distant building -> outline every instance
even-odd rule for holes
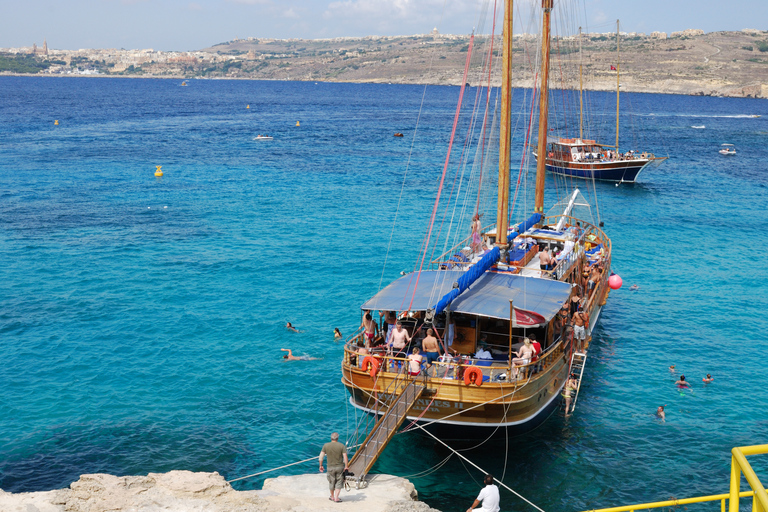
[[[752,29],[746,28],[741,31],[744,33],[754,35],[759,35],[763,33],[763,31],[756,29]]]
[[[438,36],[440,35],[438,30],[436,26],[431,32],[431,35],[434,36]]]
[[[687,29],[679,32],[672,32],[670,36],[671,38],[680,37],[693,37],[703,35],[706,33],[700,29]]]
[[[666,32],[656,32],[656,31],[650,33],[650,38],[655,39],[667,39],[667,35]]]

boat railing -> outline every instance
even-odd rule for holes
[[[466,369],[476,367],[482,372],[483,376],[494,382],[504,382],[494,380],[502,373],[506,373],[505,381],[533,378],[562,357],[565,344],[559,339],[530,362],[525,364],[514,364],[508,359],[501,360],[472,358],[468,356],[458,355],[447,360],[442,358],[434,362],[429,370],[422,364],[421,372],[431,379],[463,380]],[[413,378],[408,373],[409,359],[391,354],[385,347],[368,349],[364,354],[359,353],[360,348],[353,343],[347,343],[345,347],[344,363],[349,367],[361,370],[363,361],[366,356],[373,357],[378,363],[379,371],[389,374],[396,374],[393,382],[388,383],[387,388],[382,392],[390,393],[397,389],[396,381],[402,378]]]

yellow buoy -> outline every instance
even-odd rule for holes
[[[54,123],[55,125],[59,125],[59,121],[57,120],[55,120]]]
[[[297,128],[299,125],[300,127],[300,123],[298,120],[296,123]]]
[[[250,109],[250,105],[246,105],[248,106],[245,108]]]
[[[163,176],[163,172],[160,165],[156,165],[156,170],[154,174],[157,177],[161,177]]]

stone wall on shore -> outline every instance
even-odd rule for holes
[[[273,512],[305,510],[319,511],[362,510],[369,512],[439,512],[418,500],[415,488],[408,480],[390,475],[369,475],[369,486],[361,490],[341,491],[342,504],[329,501],[328,485],[324,474],[312,474],[280,477],[266,480],[261,491],[235,491],[219,473],[196,473],[188,471],[172,471],[168,473],[151,473],[146,476],[126,476],[120,477],[104,474],[83,475],[67,489],[26,493],[8,493],[0,490],[0,510],[4,512],[189,512]]]

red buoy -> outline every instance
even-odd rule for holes
[[[621,287],[623,282],[620,276],[616,274],[613,274],[609,277],[608,282],[609,285],[612,290],[616,290],[620,288]]]

